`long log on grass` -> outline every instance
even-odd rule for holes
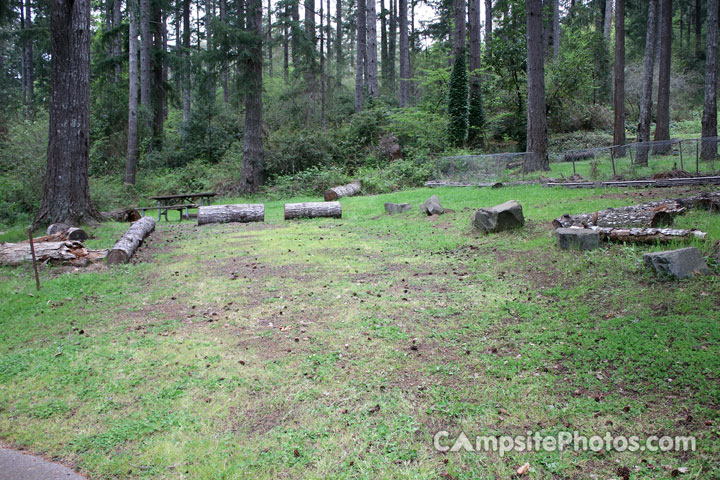
[[[622,227],[631,227],[654,228],[672,225],[675,216],[684,212],[685,208],[673,199],[662,202],[652,202],[639,205],[617,208],[610,208],[596,212],[571,215],[566,214],[553,220],[553,227],[558,228],[568,228],[572,226],[580,226],[589,227],[594,226],[615,228]]]
[[[47,262],[69,264],[79,266],[84,266],[91,262],[104,258],[107,253],[107,250],[92,250],[85,247],[80,242],[74,241],[40,242],[33,241],[34,250],[38,262]],[[0,265],[18,265],[24,262],[32,261],[32,255],[29,241],[21,243],[4,243],[0,244]]]
[[[151,216],[146,216],[133,223],[127,231],[116,243],[107,255],[107,265],[113,265],[127,263],[145,238],[155,229],[155,220]]]
[[[311,202],[301,203],[285,204],[284,209],[284,216],[285,220],[300,218],[316,218],[320,217],[341,218],[342,214],[341,204],[336,201],[334,202]]]
[[[361,184],[358,180],[349,184],[338,186],[331,188],[324,193],[324,200],[329,202],[330,201],[335,201],[342,197],[352,196],[358,194],[361,189]]]
[[[601,239],[616,242],[639,243],[667,243],[672,241],[697,239],[704,240],[707,233],[698,230],[651,228],[617,228],[599,227],[595,226],[590,228],[599,234]]]
[[[138,210],[131,208],[105,212],[101,212],[102,216],[109,221],[122,222],[134,222],[143,217]]]
[[[220,205],[199,207],[197,217],[198,225],[235,222],[243,223],[264,221],[264,204],[236,204],[234,205]]]
[[[704,192],[690,197],[686,197],[675,200],[683,206],[689,209],[694,208],[699,208],[712,211],[720,211],[720,192]]]

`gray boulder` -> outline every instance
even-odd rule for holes
[[[518,228],[524,225],[524,218],[521,205],[516,200],[512,200],[490,208],[481,208],[474,213],[471,220],[472,227],[484,233],[491,233]]]
[[[413,208],[410,204],[406,203],[398,203],[386,202],[384,205],[386,212],[390,214],[400,213],[404,213],[409,211]]]
[[[555,231],[559,248],[563,250],[592,250],[599,247],[600,238],[598,233],[590,229],[580,228],[558,228]]]
[[[420,210],[428,215],[443,214],[445,211],[441,204],[437,195],[433,195],[420,206]]]
[[[709,273],[709,269],[705,260],[698,249],[694,247],[689,247],[680,249],[657,252],[647,253],[643,255],[643,259],[646,265],[655,269],[657,273],[678,278],[683,279],[699,274],[705,274]]]

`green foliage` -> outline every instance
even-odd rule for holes
[[[469,100],[468,131],[468,139],[470,143],[477,143],[481,138],[485,124],[485,115],[481,90],[471,90]]]
[[[466,60],[465,49],[463,48],[456,54],[450,81],[448,96],[448,113],[450,119],[448,129],[448,140],[451,145],[458,146],[463,146],[467,137],[468,127],[468,76]]]

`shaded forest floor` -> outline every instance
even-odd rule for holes
[[[642,253],[664,247],[609,245],[588,253],[557,251],[549,221],[556,216],[691,194],[698,190],[566,190],[529,186],[498,189],[422,189],[377,196],[342,199],[343,219],[282,222],[282,202],[266,203],[266,224],[201,226],[161,222],[132,265],[88,272],[43,268],[43,290],[35,292],[30,268],[0,268],[0,439],[61,460],[93,478],[509,478],[520,465],[530,462],[529,478],[669,478],[685,471],[688,478],[717,478],[720,452],[720,277],[716,275],[678,282],[659,280],[642,266]],[[442,430],[469,435],[525,435],[529,431],[552,435],[564,429],[587,435],[696,435],[697,452],[509,452],[435,452],[432,436]],[[521,201],[528,223],[521,231],[484,236],[473,235],[468,224],[472,210],[511,199]],[[385,216],[384,201],[420,203],[433,193],[453,212],[439,217],[423,217],[416,209],[405,215]],[[720,216],[692,211],[676,220],[676,226],[708,231],[708,241],[694,244],[707,253],[720,237]],[[111,224],[98,228],[92,247],[108,247],[126,225]]]

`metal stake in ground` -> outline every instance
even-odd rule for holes
[[[33,238],[32,231],[32,227],[28,228],[28,233],[31,253],[36,283],[37,290],[40,291],[40,282],[35,251]]]

